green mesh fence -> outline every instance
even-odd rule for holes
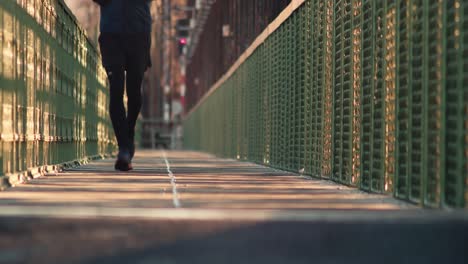
[[[107,98],[108,94],[106,74],[101,65],[97,50],[88,40],[63,2],[58,0],[1,0],[0,5],[0,121],[1,140],[0,159],[0,175],[11,175],[29,171],[33,168],[44,169],[43,165],[54,165],[114,151],[115,145],[110,123],[107,117]]]
[[[401,0],[397,1],[347,0],[324,1],[320,0],[308,0],[296,9],[214,92],[187,116],[185,123],[185,143],[187,148],[211,152],[220,156],[247,160],[290,171],[299,172],[321,178],[328,178],[372,192],[391,193],[399,198],[432,207],[465,207],[468,196],[468,2],[459,0],[443,1]]]

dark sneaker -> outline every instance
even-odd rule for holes
[[[115,169],[117,170],[124,171],[128,171],[133,169],[132,165],[131,164],[130,153],[127,151],[119,151],[119,152],[116,163],[115,164]]]

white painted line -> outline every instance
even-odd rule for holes
[[[164,160],[165,161],[168,173],[169,178],[170,176],[171,181],[173,197],[173,203],[175,208],[180,208],[181,206],[180,199],[179,201],[179,196],[177,191],[176,178],[174,174],[172,173],[169,162],[167,158],[166,152],[164,150],[162,151]]]
[[[87,206],[0,206],[0,221],[2,217],[39,217],[44,218],[81,219],[111,218],[118,219],[126,218],[135,219],[166,220],[223,221],[248,221],[271,222],[291,221],[292,222],[308,222],[321,221],[343,223],[360,221],[371,222],[377,221],[391,223],[405,221],[413,221],[423,224],[429,221],[444,221],[451,220],[468,221],[468,215],[466,211],[462,210],[450,212],[418,209],[412,210],[396,210],[384,211],[376,210],[372,211],[328,210],[300,210],[296,211],[292,210],[267,210],[221,209],[194,209],[182,208],[176,209],[132,208],[95,207]]]

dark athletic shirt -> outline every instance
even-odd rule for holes
[[[146,33],[150,33],[152,21],[150,10],[150,4],[151,0],[110,0],[107,4],[101,5],[101,18],[100,29],[101,33],[114,33],[123,34]]]

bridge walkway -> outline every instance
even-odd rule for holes
[[[467,255],[463,242],[468,231],[465,211],[428,211],[384,195],[367,193],[327,181],[319,180],[250,163],[218,158],[203,153],[182,151],[140,151],[134,161],[135,170],[127,173],[113,171],[113,159],[94,161],[86,165],[43,177],[0,193],[0,263],[159,263],[309,263],[314,259],[319,263],[360,263],[421,262],[448,261],[461,264]]]

